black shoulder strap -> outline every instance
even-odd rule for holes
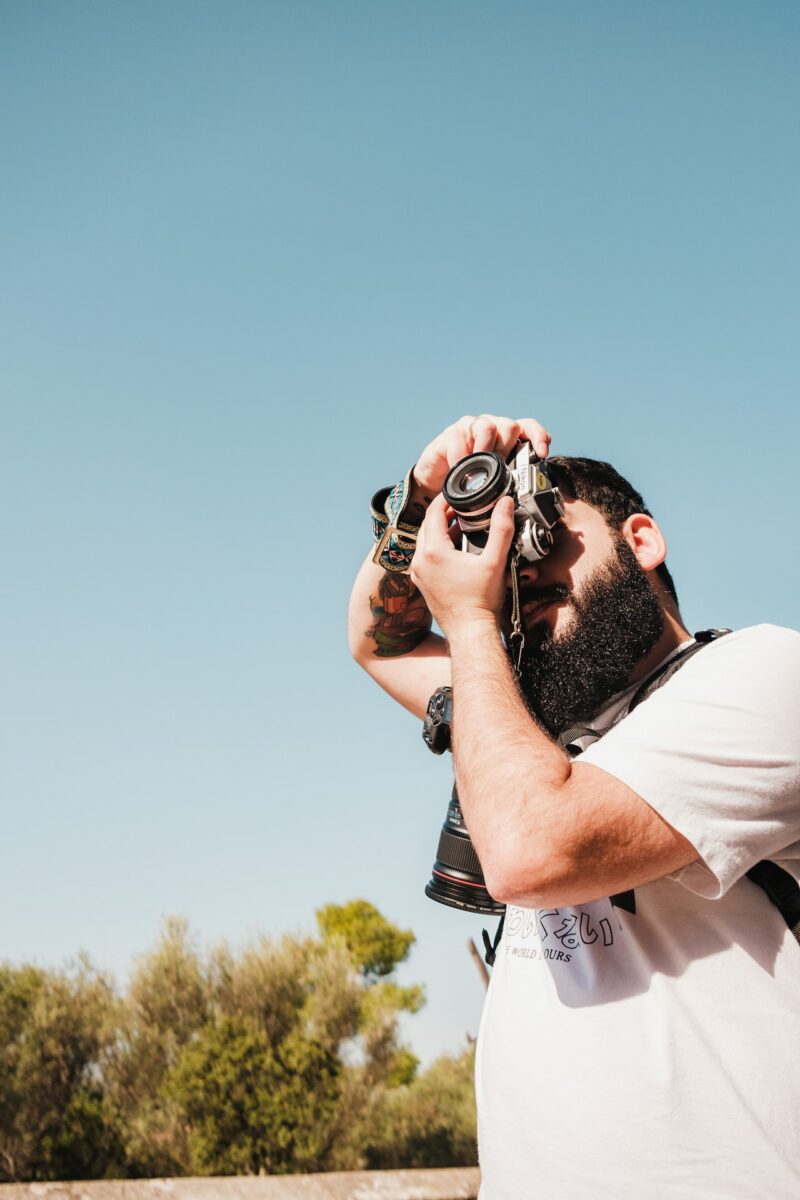
[[[762,860],[746,872],[747,877],[764,891],[768,898],[780,912],[793,936],[800,943],[800,886],[792,875],[772,861]]]
[[[749,879],[762,889],[767,897],[781,914],[793,936],[800,943],[800,885],[791,874],[772,861],[762,860],[745,873]],[[625,716],[662,686],[693,656],[707,645],[732,631],[726,628],[713,628],[697,632],[692,643],[671,658],[646,679],[635,693],[623,714]],[[590,735],[597,741],[607,729],[600,733],[587,727],[575,725],[558,737],[562,745],[575,757],[577,750],[571,745],[578,737]],[[635,913],[634,892],[630,891],[611,897],[611,903]]]
[[[500,918],[498,926],[493,941],[489,936],[487,930],[482,930],[482,937],[485,950],[484,958],[487,965],[493,966],[496,959],[496,953],[502,936],[506,912],[504,910]]]
[[[580,723],[571,726],[558,735],[557,741],[573,758],[580,754],[580,749],[572,744],[582,738],[590,737],[594,743],[623,719],[636,707],[667,682],[686,661],[712,641],[731,632],[731,629],[709,629],[697,632],[694,636],[694,640],[662,664],[642,682],[626,706],[611,725],[601,731]]]
[[[644,700],[666,683],[688,660],[707,645],[731,632],[728,628],[712,628],[695,633],[693,642],[686,646],[671,658],[646,679],[635,693],[628,705],[625,715],[627,715]]]

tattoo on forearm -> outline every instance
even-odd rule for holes
[[[413,650],[427,637],[432,625],[432,617],[419,590],[407,575],[386,573],[379,583],[377,595],[370,596],[370,608],[375,620],[373,626],[366,631],[367,636],[374,639],[376,643],[375,655],[383,657],[401,656]]]

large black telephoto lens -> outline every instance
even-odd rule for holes
[[[425,889],[426,895],[435,901],[464,911],[489,915],[501,915],[505,910],[505,905],[494,900],[488,892],[480,863],[469,836],[460,805],[456,788],[454,784],[446,819],[441,830],[436,860],[433,866],[431,879]]]

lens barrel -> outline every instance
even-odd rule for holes
[[[455,465],[448,473],[442,489],[445,499],[458,515],[468,517],[478,514],[494,504],[508,489],[511,479],[510,471],[502,457],[494,452],[482,452],[467,456]]]
[[[424,891],[429,898],[445,905],[465,911],[487,915],[501,915],[505,910],[505,905],[494,900],[488,892],[480,863],[468,833],[455,786],[454,786],[445,821],[441,830],[436,859],[433,865],[431,879]]]

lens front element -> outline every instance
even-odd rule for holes
[[[484,452],[467,456],[454,466],[447,475],[443,487],[443,494],[447,502],[458,515],[468,516],[483,510],[494,503],[509,487],[510,473],[502,457],[494,452]]]
[[[464,492],[472,493],[483,486],[488,481],[489,475],[485,468],[481,467],[467,473],[461,480],[461,486]]]

